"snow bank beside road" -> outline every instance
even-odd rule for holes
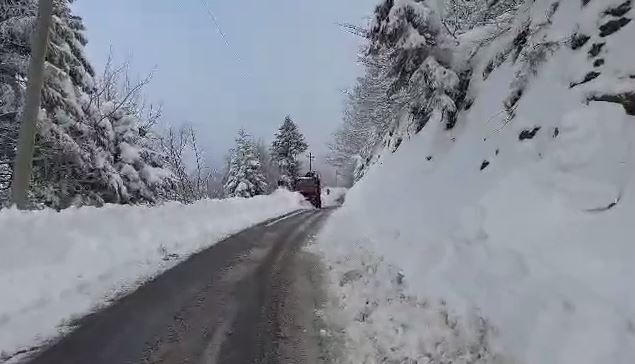
[[[136,287],[142,282],[173,266],[193,253],[208,247],[228,236],[267,219],[304,207],[301,195],[280,190],[268,196],[260,196],[249,199],[203,200],[190,205],[170,203],[155,207],[113,205],[99,208],[68,209],[58,213],[53,211],[22,212],[15,210],[0,210],[0,291],[3,297],[0,306],[0,360],[17,351],[58,334],[58,326],[87,313],[98,305]]]
[[[345,205],[333,214],[318,242],[330,268],[331,292],[335,299],[327,315],[341,330],[346,348],[345,363],[376,362],[498,362],[558,364],[632,363],[635,356],[635,223],[635,118],[619,103],[589,101],[589,95],[615,95],[614,85],[628,84],[629,93],[634,89],[633,47],[627,46],[635,34],[635,21],[609,36],[599,36],[599,28],[609,20],[606,9],[619,6],[621,0],[596,1],[583,8],[578,1],[562,1],[554,8],[551,0],[538,0],[526,3],[533,22],[523,52],[531,52],[546,44],[554,45],[530,72],[511,56],[491,64],[518,33],[510,32],[490,44],[472,57],[475,66],[467,97],[475,101],[467,111],[462,111],[454,129],[448,131],[438,122],[429,121],[420,133],[403,142],[396,153],[387,152],[347,194]],[[578,32],[591,37],[586,45],[576,49],[563,40]],[[504,106],[521,83],[523,88],[510,116]],[[603,67],[598,69],[589,55],[600,44]],[[579,83],[593,69],[601,71],[594,80]]]
[[[321,198],[323,207],[331,207],[338,206],[342,205],[345,199],[345,196],[348,189],[341,187],[327,187],[322,187],[322,193]],[[331,193],[327,193],[327,189],[329,192]]]
[[[356,207],[345,206],[334,213],[318,238],[318,244],[310,247],[323,257],[328,266],[326,277],[329,298],[322,316],[328,330],[325,345],[328,357],[334,362],[345,364],[370,363],[485,363],[504,363],[502,356],[491,345],[492,329],[475,311],[465,315],[459,315],[444,301],[432,294],[413,290],[410,283],[418,281],[420,272],[403,270],[399,263],[400,257],[418,254],[394,239],[400,232],[394,230],[392,239],[386,235],[371,237],[376,231],[368,225],[384,226],[376,219],[363,221]],[[394,250],[390,260],[383,255],[388,250]]]
[[[635,293],[631,287],[635,277],[635,224],[635,152],[631,144],[635,137],[635,118],[625,115],[618,105],[594,103],[561,117],[560,136],[521,144],[508,136],[494,137],[489,148],[503,151],[487,170],[480,172],[478,151],[485,145],[474,124],[440,164],[411,170],[418,157],[430,153],[424,135],[403,146],[401,153],[386,158],[382,167],[373,170],[348,192],[345,205],[333,214],[316,245],[325,257],[329,270],[332,305],[327,311],[328,321],[341,335],[345,348],[345,363],[380,362],[384,357],[397,362],[443,362],[442,357],[454,362],[498,362],[558,364],[631,363],[635,355]],[[408,178],[399,178],[408,169]]]

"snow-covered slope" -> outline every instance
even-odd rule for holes
[[[331,207],[340,206],[344,202],[346,193],[348,189],[343,187],[331,187],[325,186],[327,187],[322,187],[322,191],[321,198],[323,207]]]
[[[102,208],[85,207],[78,209],[72,208],[57,212],[50,210],[31,212],[12,210],[0,210],[0,230],[2,237],[0,248],[0,290],[2,297],[0,304],[0,362],[17,351],[38,343],[67,329],[65,325],[121,294],[131,290],[148,279],[173,266],[193,253],[206,248],[232,234],[265,220],[307,206],[300,195],[282,189],[268,196],[260,196],[249,199],[203,200],[187,206],[174,202],[155,207],[110,205]]]
[[[456,127],[448,132],[440,123],[429,123],[394,153],[383,153],[380,159],[348,193],[344,205],[328,223],[318,245],[330,265],[331,293],[334,299],[327,318],[340,329],[349,363],[415,360],[437,362],[632,363],[635,356],[635,223],[635,120],[632,109],[635,86],[635,26],[630,1],[612,0],[527,1],[512,30],[477,48],[492,29],[478,29],[464,36],[457,51],[457,63],[472,54],[473,73],[467,97],[474,102],[460,113]]]

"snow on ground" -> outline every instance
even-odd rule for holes
[[[180,262],[193,253],[211,246],[229,235],[273,217],[307,206],[299,194],[279,190],[268,196],[260,196],[250,199],[202,200],[190,205],[170,203],[155,207],[110,205],[102,208],[85,207],[57,212],[49,210],[30,212],[11,210],[0,210],[0,232],[2,236],[0,247],[0,290],[3,298],[0,304],[0,363],[15,351],[39,344],[67,329],[69,323],[122,294],[131,291],[145,281]]]
[[[520,72],[509,59],[483,80],[482,71],[489,58],[480,58],[469,94],[475,101],[469,112],[464,112],[451,132],[430,123],[394,154],[388,153],[347,193],[345,205],[332,215],[317,244],[329,267],[331,303],[326,315],[344,351],[344,363],[426,362],[603,363],[632,363],[635,356],[635,245],[635,149],[635,118],[626,114],[621,104],[587,101],[589,95],[614,92],[613,85],[631,84],[635,68],[630,40],[635,36],[634,22],[610,36],[600,38],[598,26],[606,22],[602,11],[621,1],[591,1],[588,8],[581,8],[580,1],[562,1],[553,18],[531,36],[527,47],[552,40],[560,44],[531,77],[510,121],[502,106]],[[594,67],[587,54],[593,43],[607,42],[600,56],[606,60],[597,79],[579,86],[571,86]],[[584,47],[574,51],[565,41],[577,30],[592,37]],[[534,23],[540,23],[551,1],[537,0],[531,8]],[[540,128],[532,139],[518,140],[522,130]]]
[[[331,207],[338,206],[342,205],[345,199],[345,196],[348,189],[343,187],[332,187],[326,186],[322,187],[322,191],[321,198],[323,207]]]

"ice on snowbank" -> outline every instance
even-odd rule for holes
[[[191,254],[210,246],[231,234],[268,219],[300,208],[305,205],[300,194],[279,190],[268,196],[260,196],[250,199],[202,200],[190,205],[170,203],[155,207],[110,205],[102,208],[87,207],[56,212],[49,210],[30,212],[11,210],[0,210],[0,290],[3,298],[0,304],[0,352],[4,356],[58,334],[58,326],[83,315],[109,299],[134,288],[144,281],[171,267]]]

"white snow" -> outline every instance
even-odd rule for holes
[[[322,207],[329,207],[340,206],[344,202],[346,193],[348,189],[343,187],[333,187],[325,186],[321,188],[322,192],[321,195]]]
[[[549,363],[632,363],[635,356],[635,223],[635,149],[635,118],[627,115],[620,104],[585,101],[588,93],[609,93],[623,76],[635,73],[633,48],[627,39],[635,37],[635,24],[631,23],[610,37],[598,38],[598,17],[588,12],[602,11],[623,1],[591,1],[594,7],[581,8],[579,1],[562,1],[549,26],[532,33],[527,49],[535,42],[560,41],[559,46],[529,78],[512,120],[507,120],[503,105],[519,72],[509,58],[483,81],[482,71],[495,52],[484,48],[475,59],[476,68],[468,96],[475,100],[471,110],[462,113],[454,130],[446,131],[431,120],[420,133],[404,143],[396,153],[386,153],[346,195],[346,202],[328,221],[316,247],[328,262],[331,300],[326,319],[340,331],[346,363],[404,362],[404,357],[422,362],[467,362],[480,352],[481,362]],[[594,42],[607,41],[606,61],[597,80],[571,89],[569,85],[594,68],[586,53]],[[582,28],[593,38],[580,50],[573,50],[561,40]],[[550,1],[536,0],[532,9],[537,24]],[[533,139],[518,141],[521,130],[541,127]],[[484,160],[490,163],[484,170],[480,168]],[[488,48],[501,49],[496,41]]]
[[[139,179],[139,174],[133,166],[129,164],[123,164],[120,171],[121,175],[126,177],[131,181],[138,181]]]
[[[165,179],[170,178],[173,174],[168,170],[163,168],[159,168],[148,166],[150,165],[145,165],[141,171],[143,178],[149,185],[153,185],[165,181]]]
[[[204,200],[188,205],[173,202],[155,207],[110,205],[102,208],[71,208],[58,212],[47,210],[32,212],[22,212],[12,209],[0,210],[0,230],[2,237],[0,248],[0,290],[3,298],[0,303],[0,363],[15,351],[39,344],[65,330],[70,320],[83,316],[121,294],[132,290],[145,281],[180,262],[193,253],[209,247],[229,235],[266,220],[305,207],[301,195],[280,189],[271,195],[246,199]]]
[[[433,8],[420,2],[414,2],[407,0],[397,0],[392,8],[390,13],[386,21],[379,24],[380,27],[388,29],[389,32],[404,25],[401,22],[403,13],[409,13],[416,18],[416,23],[439,22],[438,15]],[[406,24],[407,28],[407,35],[401,46],[405,48],[415,48],[419,47],[426,42],[424,35],[418,30],[413,28],[411,24]]]
[[[126,163],[131,164],[135,163],[136,161],[140,159],[139,148],[136,146],[131,145],[125,142],[122,142],[119,144],[121,160]]]

